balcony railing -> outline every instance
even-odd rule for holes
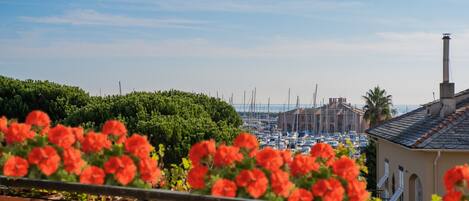
[[[132,188],[119,186],[97,185],[91,185],[75,183],[41,180],[22,178],[9,178],[4,176],[0,176],[0,185],[4,187],[34,188],[39,189],[74,192],[79,193],[83,193],[97,195],[119,196],[124,197],[131,197],[140,200],[176,201],[238,201],[247,200],[249,199],[230,198],[193,194],[185,192],[180,192],[158,189],[148,189]]]

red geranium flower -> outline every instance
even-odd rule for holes
[[[57,171],[58,168],[61,160],[55,149],[51,146],[47,146],[43,147],[34,147],[28,155],[28,159],[29,163],[37,165],[41,172],[47,176],[49,176]]]
[[[96,133],[92,131],[91,131],[87,133],[82,143],[82,150],[86,153],[94,153],[99,152],[104,148],[109,149],[111,146],[111,142],[108,140],[107,135],[102,134],[100,133]]]
[[[18,177],[23,177],[27,175],[29,166],[28,162],[24,159],[20,157],[16,156],[12,156],[8,158],[8,159],[5,163],[3,169],[3,173],[5,176]]]
[[[288,199],[288,201],[312,201],[313,197],[311,192],[307,190],[300,188],[301,189],[297,189],[292,192]]]
[[[81,172],[84,165],[85,165],[85,161],[81,158],[81,153],[79,150],[72,147],[68,147],[70,148],[64,149],[63,154],[63,158],[64,168],[67,172],[77,174],[75,175],[80,175]]]
[[[236,161],[240,161],[243,159],[243,155],[239,152],[239,148],[237,147],[232,146],[220,145],[216,151],[214,158],[214,165],[217,166],[228,166],[232,164]]]
[[[110,134],[118,136],[122,136],[127,134],[127,130],[124,124],[121,122],[117,120],[109,120],[105,122],[102,129],[102,133],[108,135]]]
[[[290,165],[293,160],[292,158],[292,154],[290,150],[287,149],[285,150],[280,151],[282,157],[285,164]]]
[[[369,196],[369,192],[366,189],[366,182],[359,181],[355,179],[356,180],[348,181],[347,188],[347,192],[349,199],[349,201],[364,201],[368,200]]]
[[[255,136],[251,134],[247,133],[242,133],[238,135],[234,141],[234,146],[241,148],[244,148],[250,151],[253,150],[257,149],[259,145],[257,140]]]
[[[289,179],[289,175],[288,173],[278,169],[272,171],[270,176],[272,189],[276,195],[284,197],[286,198],[289,195],[292,188],[293,188],[293,184]]]
[[[262,196],[266,192],[268,185],[268,180],[264,173],[260,170],[259,169],[255,169],[251,170],[243,170],[236,176],[235,180],[239,187],[246,187],[247,192],[254,198],[258,198]]]
[[[334,162],[333,161],[332,168],[333,172],[339,176],[349,181],[353,180],[357,178],[359,174],[359,168],[356,164],[355,161],[347,157],[343,156],[342,157]]]
[[[192,165],[196,166],[200,165],[201,160],[206,157],[208,156],[212,156],[215,154],[216,150],[215,141],[213,140],[207,140],[196,143],[192,146],[189,152],[189,158],[191,161]]]
[[[49,117],[46,113],[39,110],[37,110],[30,112],[27,116],[25,122],[27,124],[36,126],[44,128],[47,127],[49,127],[51,121]]]
[[[256,156],[256,160],[257,164],[271,171],[279,169],[283,164],[283,159],[279,151],[275,150],[270,147],[267,147],[257,153]]]
[[[458,191],[449,191],[451,192],[447,192],[447,194],[443,196],[443,201],[461,201],[462,196],[463,196],[462,192]]]
[[[5,139],[7,143],[8,144],[17,143],[21,143],[27,139],[31,139],[33,138],[35,134],[31,129],[31,125],[27,124],[12,122],[14,123],[11,123],[7,130],[5,134]]]
[[[72,127],[71,130],[73,134],[74,135],[76,140],[81,143],[83,142],[84,138],[84,129],[81,127]]]
[[[339,181],[333,178],[329,178],[331,179],[321,179],[315,183],[312,187],[312,192],[314,197],[321,197],[323,201],[342,201],[343,199],[344,194],[345,190],[344,189]]]
[[[319,168],[319,164],[318,164],[314,161],[317,160],[313,157],[305,155],[300,154],[295,156],[293,161],[291,164],[291,171],[294,176],[307,174],[312,171],[317,171]]]
[[[101,185],[104,183],[105,173],[101,168],[95,166],[91,166],[86,168],[85,168],[80,176],[80,183],[87,184],[92,184]]]
[[[327,163],[328,166],[329,164],[335,156],[335,153],[333,149],[329,144],[323,143],[316,143],[312,148],[310,152],[311,156],[315,157],[316,158],[320,158],[324,159]]]
[[[187,179],[190,186],[194,189],[201,189],[205,188],[205,177],[208,171],[208,168],[204,166],[196,166],[192,168],[188,173]]]
[[[110,157],[108,161],[104,164],[104,169],[106,173],[110,174],[114,174],[115,179],[120,183],[123,185],[127,185],[129,183],[134,179],[137,168],[134,163],[133,161],[130,157],[123,155],[124,156],[116,157]]]
[[[68,127],[58,124],[58,125],[50,129],[48,133],[48,140],[52,143],[65,149],[71,147],[75,142],[75,137],[73,134],[72,130]]]
[[[214,184],[212,187],[211,192],[213,196],[217,196],[234,197],[236,196],[237,187],[236,185],[233,181],[226,179],[218,179]]]
[[[119,137],[118,141],[115,143],[120,144],[126,141],[127,130],[124,124],[121,122],[117,120],[107,120],[103,126],[102,133],[108,135],[114,135]]]
[[[153,185],[155,185],[159,180],[161,176],[161,171],[158,167],[157,165],[157,161],[148,157],[147,158],[141,159],[140,158],[139,165],[140,175],[142,180]]]
[[[8,126],[7,127],[8,122],[7,118],[5,116],[1,116],[3,117],[0,117],[0,132],[5,133],[7,132]]]
[[[125,150],[130,153],[140,158],[144,158],[148,157],[152,149],[152,147],[145,136],[142,136],[137,134],[133,134],[132,136],[125,141]]]
[[[454,190],[454,186],[464,180],[469,181],[469,167],[466,163],[464,166],[456,166],[446,172],[444,176],[444,183],[447,191],[452,191]]]

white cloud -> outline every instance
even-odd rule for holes
[[[225,44],[221,42],[202,39],[172,40],[153,41],[143,40],[123,40],[107,42],[54,41],[46,45],[33,45],[30,39],[26,38],[14,41],[3,41],[0,50],[0,58],[55,58],[59,57],[70,58],[102,58],[111,57],[134,58],[161,58],[165,57],[174,58],[194,57],[205,58],[238,58],[242,59],[255,58],[265,58],[306,59],[328,57],[374,57],[378,56],[387,57],[399,57],[420,59],[433,58],[439,55],[441,46],[440,42],[441,34],[437,33],[416,32],[408,33],[383,32],[375,35],[354,40],[343,41],[337,40],[305,40],[286,38],[276,38],[262,44],[258,44],[247,47],[241,47]],[[457,40],[453,47],[456,57],[467,57],[462,55],[469,51],[469,46],[463,45],[469,43],[469,32],[465,32],[455,36]]]
[[[35,23],[50,24],[59,24],[82,25],[101,25],[105,26],[126,27],[142,27],[157,28],[161,27],[184,28],[199,28],[209,23],[205,21],[192,20],[184,19],[172,19],[170,18],[166,19],[138,18],[120,15],[116,15],[101,13],[97,12],[93,10],[73,10],[66,13],[62,16],[51,16],[39,17],[23,16],[19,19],[26,21]]]
[[[282,13],[313,10],[320,9],[337,9],[354,7],[362,4],[357,1],[323,0],[310,0],[288,1],[254,0],[255,1],[232,0],[221,1],[217,0],[197,0],[193,1],[179,0],[170,0],[168,1],[159,1],[153,2],[160,8],[166,10],[193,11],[209,11],[232,12],[267,12]]]

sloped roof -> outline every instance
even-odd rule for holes
[[[408,113],[392,119],[381,124],[366,131],[369,135],[384,139],[394,143],[402,145],[409,148],[416,149],[469,149],[469,98],[458,102],[456,108],[455,112],[443,118],[438,115],[428,115],[426,108],[431,104],[426,104],[419,108]],[[469,93],[467,89],[464,93],[458,93],[457,96]],[[433,102],[433,104],[437,104],[437,102]]]

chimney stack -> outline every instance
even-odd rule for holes
[[[444,33],[443,36],[443,74],[443,83],[448,83],[449,81],[449,42],[451,38],[449,33]]]
[[[454,112],[456,108],[456,102],[454,98],[454,83],[450,83],[449,80],[449,42],[451,38],[449,33],[444,33],[443,36],[443,81],[440,85],[440,103],[441,107],[440,112],[440,116],[443,117]]]

